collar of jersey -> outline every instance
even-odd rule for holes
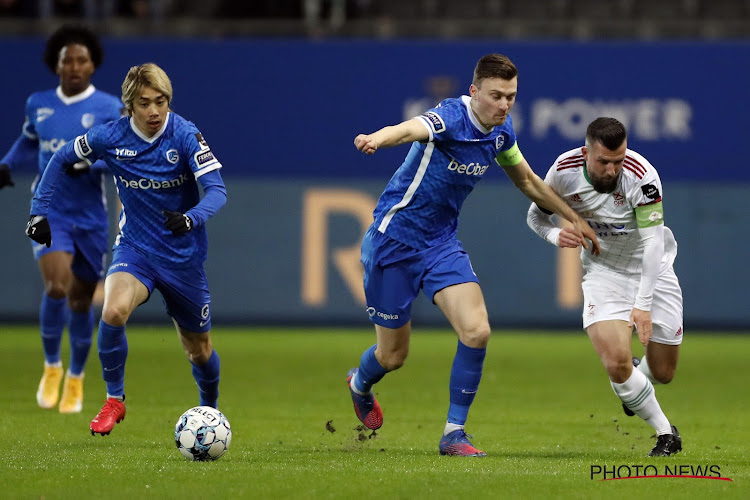
[[[460,97],[462,101],[466,107],[468,116],[473,125],[481,132],[486,135],[492,132],[493,128],[488,129],[481,124],[477,119],[472,109],[470,104],[471,98],[465,95]]]
[[[583,174],[586,180],[589,184],[593,186],[593,185],[590,179],[589,175],[587,171],[587,165],[586,160],[584,160],[583,169]]]
[[[68,105],[76,103],[84,100],[92,95],[96,90],[93,84],[90,84],[84,91],[80,93],[73,96],[66,96],[63,92],[61,86],[56,87],[56,95],[64,104]]]
[[[161,129],[155,134],[151,137],[148,137],[144,134],[135,126],[131,116],[130,122],[130,126],[134,133],[143,140],[149,143],[155,142],[164,132],[170,120],[171,116],[171,112],[167,112],[167,116]]]

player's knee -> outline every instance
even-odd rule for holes
[[[204,343],[190,345],[185,347],[186,354],[191,363],[201,366],[206,364],[209,360],[212,354],[213,350],[210,344]]]
[[[403,366],[408,355],[408,350],[403,351],[401,350],[395,350],[397,351],[383,352],[377,357],[378,361],[385,370],[389,372],[400,368]]]
[[[481,322],[463,331],[459,334],[459,338],[464,345],[474,348],[484,348],[488,344],[491,332],[490,327],[488,322]]]
[[[91,298],[81,297],[76,297],[70,296],[68,299],[68,303],[71,310],[76,313],[83,313],[88,311],[91,307],[92,302]]]
[[[67,288],[64,283],[56,281],[46,281],[45,284],[45,294],[51,298],[56,300],[65,299],[67,292]]]
[[[623,383],[628,380],[633,371],[632,358],[629,363],[627,359],[619,359],[613,358],[611,359],[605,360],[604,364],[609,376],[610,380],[616,383]]]
[[[660,367],[656,370],[652,365],[648,368],[650,368],[652,375],[656,380],[662,384],[667,384],[671,382],[674,376],[675,372],[674,367]]]
[[[127,306],[122,305],[108,304],[105,302],[102,312],[102,320],[106,323],[113,326],[124,326],[131,312]]]

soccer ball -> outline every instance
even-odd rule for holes
[[[192,407],[181,415],[175,427],[175,440],[178,450],[188,459],[198,461],[217,460],[226,452],[231,442],[231,427],[229,422],[221,412],[214,408],[207,406]]]

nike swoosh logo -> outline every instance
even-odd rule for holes
[[[208,320],[206,321],[200,322],[199,325],[201,327],[205,326],[208,322]]]
[[[475,391],[467,391],[462,389],[461,393],[462,392],[464,394],[475,394],[477,393],[476,389]]]
[[[103,367],[103,370],[108,372],[117,370],[119,368],[123,365],[121,363],[113,368],[109,368]]]

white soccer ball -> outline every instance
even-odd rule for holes
[[[226,452],[231,442],[231,427],[229,422],[221,412],[214,408],[207,406],[192,407],[181,415],[175,427],[175,441],[178,449],[188,459],[198,461],[217,460]]]

